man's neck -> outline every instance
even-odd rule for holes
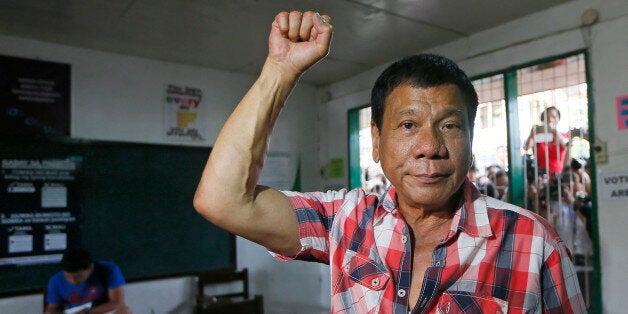
[[[407,224],[420,230],[427,230],[435,228],[447,222],[451,222],[457,210],[462,206],[463,199],[462,195],[463,189],[461,186],[459,192],[455,193],[448,202],[440,206],[435,207],[413,206],[398,199],[398,209],[404,218]]]

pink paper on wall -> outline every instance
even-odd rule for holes
[[[620,130],[628,130],[628,94],[624,94],[626,95],[621,95],[616,97],[618,128]]]

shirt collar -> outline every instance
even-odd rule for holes
[[[379,203],[383,208],[385,210],[388,212],[392,212],[396,210],[397,210],[397,200],[396,189],[395,187],[391,185],[386,192],[382,194],[379,198]]]
[[[462,187],[463,191],[463,204],[456,212],[452,221],[451,229],[454,233],[459,230],[473,237],[489,237],[493,235],[488,216],[488,206],[485,198],[469,180],[465,179]],[[386,214],[394,214],[398,209],[396,189],[392,184],[387,191],[378,197],[378,204],[374,219],[375,224]]]
[[[473,237],[489,237],[493,235],[488,216],[488,207],[485,196],[481,194],[477,188],[467,178],[463,184],[463,204],[457,211],[454,217],[450,228],[455,232],[459,230]]]
[[[377,197],[377,204],[375,209],[374,218],[374,225],[377,225],[386,215],[391,214],[396,215],[397,209],[396,193],[396,189],[394,186],[390,185],[388,189],[383,193]]]

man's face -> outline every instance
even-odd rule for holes
[[[458,86],[450,84],[427,88],[415,88],[405,83],[396,87],[386,99],[386,106],[380,131],[372,122],[371,127],[373,142],[373,159],[379,161],[386,176],[396,188],[399,206],[419,207],[430,210],[439,209],[446,205],[454,205],[452,197],[459,189],[466,177],[472,160],[470,134],[467,109]]]
[[[557,111],[555,110],[548,110],[546,113],[546,119],[545,119],[548,126],[551,130],[555,129],[557,125],[559,120],[559,116]]]
[[[89,268],[85,270],[81,270],[74,272],[70,272],[64,271],[64,275],[67,281],[74,285],[78,285],[86,281],[89,277],[91,273],[93,266],[90,266]]]

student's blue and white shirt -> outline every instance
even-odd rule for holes
[[[94,262],[94,269],[86,281],[78,285],[74,285],[68,282],[65,277],[63,271],[61,271],[52,276],[48,284],[47,299],[48,303],[64,305],[67,308],[73,307],[92,302],[95,305],[108,301],[108,291],[119,287],[125,284],[125,280],[118,266],[114,263],[103,261]]]

